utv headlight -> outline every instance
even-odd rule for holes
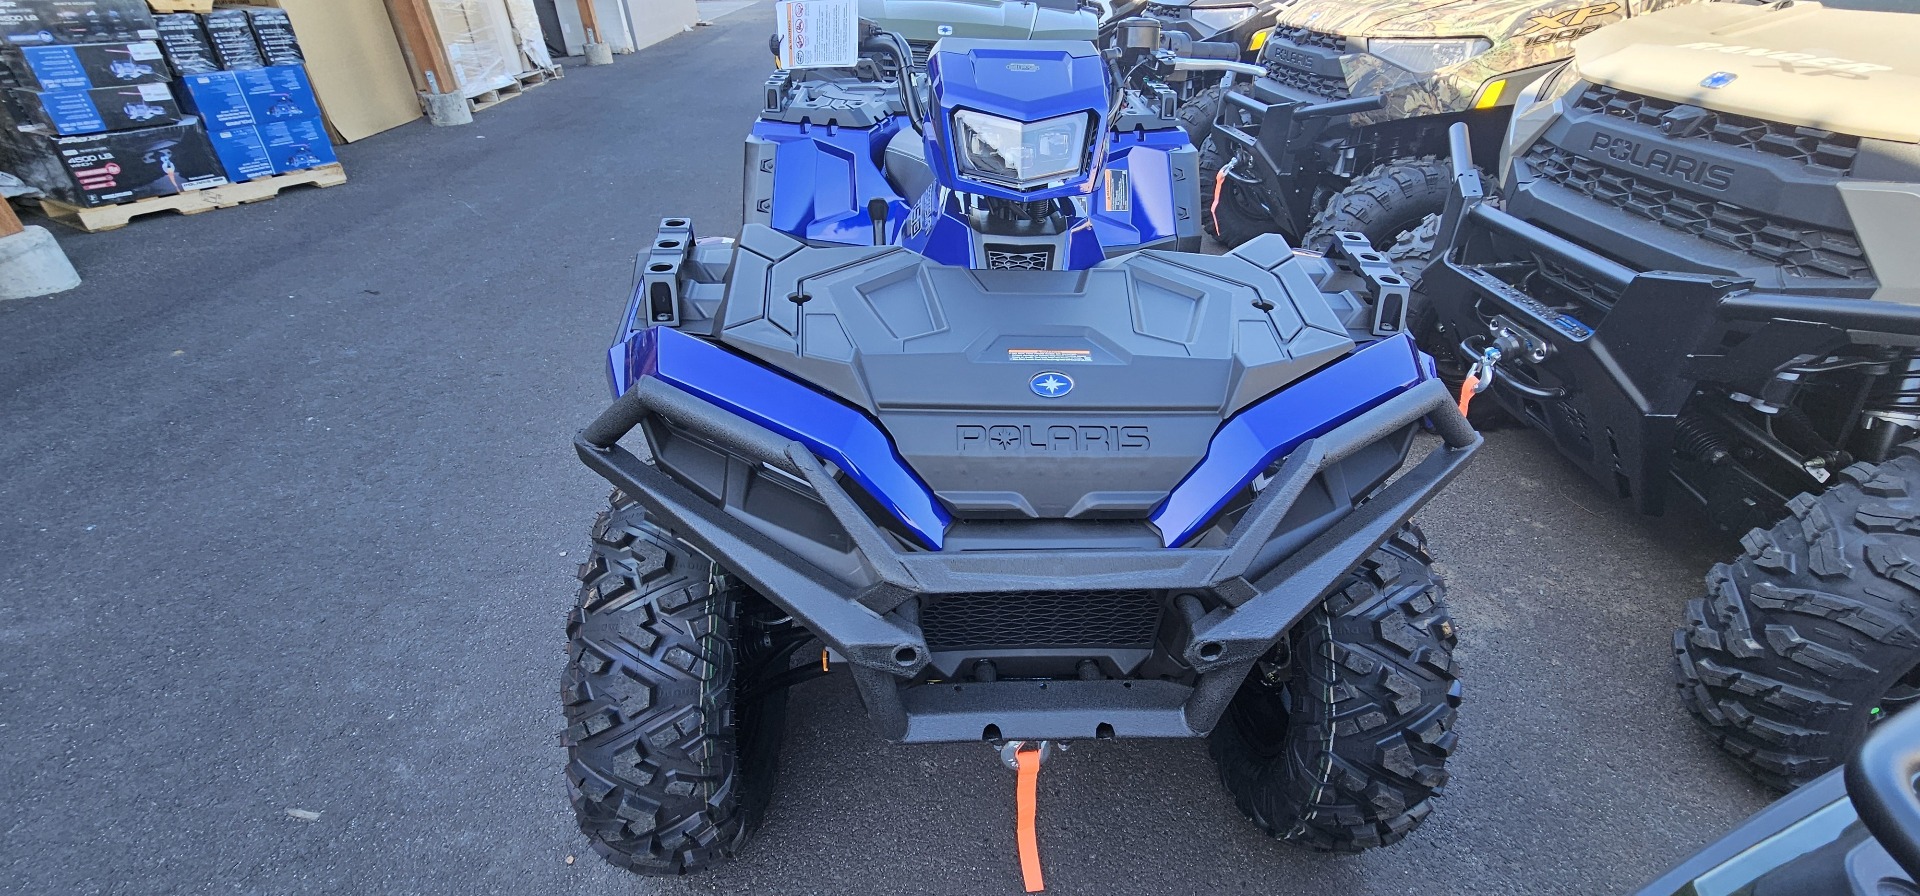
[[[963,109],[953,114],[953,129],[959,173],[986,182],[1018,189],[1025,189],[1083,173],[1086,164],[1089,114],[1077,113],[1030,123]]]
[[[1414,39],[1396,39],[1376,38],[1368,42],[1369,52],[1397,66],[1418,73],[1425,74],[1461,64],[1490,49],[1491,42],[1482,38]]]
[[[1193,9],[1189,13],[1194,22],[1206,33],[1216,34],[1234,29],[1252,17],[1256,11],[1256,7],[1250,5]]]

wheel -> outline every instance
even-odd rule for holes
[[[1197,93],[1179,106],[1176,117],[1187,134],[1192,145],[1198,149],[1205,146],[1224,102],[1225,91],[1218,83]]]
[[[712,563],[651,522],[641,508],[617,491],[594,525],[591,558],[580,567],[579,604],[568,619],[569,650],[562,690],[571,803],[593,849],[613,864],[646,875],[675,875],[701,870],[733,857],[757,827],[771,796],[785,714],[785,689],[775,688],[741,699],[739,685],[751,682],[767,652],[769,605],[749,590],[727,583]]]
[[[1397,159],[1373,168],[1333,195],[1317,215],[1301,242],[1303,248],[1324,253],[1335,241],[1335,232],[1359,232],[1389,257],[1404,276],[1416,281],[1434,252],[1439,223],[1450,190],[1451,166],[1448,161],[1434,157]]]
[[[1874,722],[1920,700],[1920,446],[1920,444],[1906,443],[1881,465],[1856,464],[1840,472],[1827,492],[1800,495],[1788,503],[1790,516],[1770,528],[1751,530],[1742,540],[1743,553],[1731,563],[1717,564],[1706,577],[1707,595],[1688,602],[1686,624],[1675,633],[1676,680],[1684,702],[1707,731],[1763,782],[1781,789],[1795,787],[1845,762]]]
[[[1273,837],[1322,851],[1354,852],[1399,841],[1431,813],[1432,801],[1447,781],[1445,762],[1455,746],[1454,722],[1461,691],[1452,654],[1456,640],[1440,579],[1433,572],[1422,534],[1410,524],[1352,573],[1344,587],[1307,615],[1285,642],[1255,668],[1210,736],[1210,750],[1225,786],[1243,812]]]

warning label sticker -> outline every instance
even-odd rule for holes
[[[850,68],[858,63],[858,17],[854,0],[782,0],[776,6],[776,33],[781,38],[778,63],[781,68]]]
[[[1007,351],[1009,361],[1047,363],[1071,363],[1092,361],[1090,350],[1080,349],[1035,349],[1013,348]]]

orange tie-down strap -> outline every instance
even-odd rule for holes
[[[1458,400],[1458,408],[1464,418],[1469,412],[1470,404],[1474,397],[1481,378],[1470,371],[1463,381]]]
[[[1045,889],[1040,862],[1035,825],[1037,794],[1037,781],[1041,763],[1041,752],[1036,749],[1020,749],[1015,754],[1017,774],[1017,792],[1016,797],[1018,849],[1026,893],[1036,893]]]

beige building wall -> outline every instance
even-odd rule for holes
[[[681,33],[699,20],[695,0],[638,0],[629,4],[635,30],[636,50]]]

